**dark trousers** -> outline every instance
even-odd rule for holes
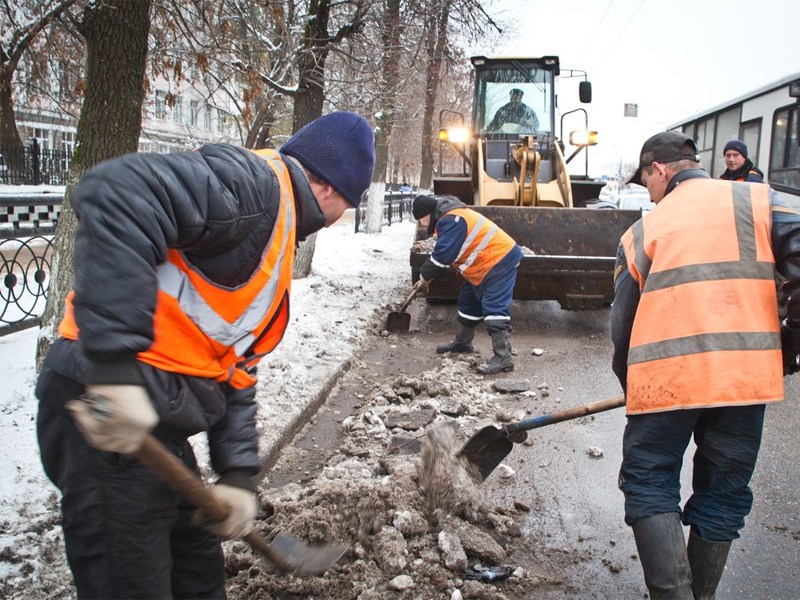
[[[487,273],[480,285],[475,286],[465,280],[460,290],[458,300],[459,320],[466,325],[476,325],[485,318],[488,326],[493,324],[502,329],[510,329],[510,311],[519,264],[524,254],[519,247],[515,247]]]
[[[754,470],[762,435],[765,405],[680,410],[629,416],[623,439],[623,459],[618,485],[625,495],[625,521],[629,526],[640,519],[657,514],[675,512],[683,515],[683,523],[707,541],[724,542],[738,538],[746,515],[751,511],[753,496],[749,484]],[[682,511],[680,505],[680,474],[684,453],[693,434],[697,448],[693,458],[692,493]]]
[[[88,445],[64,408],[64,403],[84,392],[81,384],[56,373],[45,365],[36,386],[39,402],[37,430],[41,456],[45,472],[62,493],[62,524],[68,561],[73,574],[79,598],[225,598],[223,555],[219,539],[202,528],[189,523],[194,509],[186,504],[150,470],[130,456],[98,451]],[[196,470],[196,460],[186,439],[170,439],[160,436],[162,441],[191,468]]]

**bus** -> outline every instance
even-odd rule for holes
[[[718,178],[726,169],[722,150],[725,144],[732,139],[740,139],[746,143],[750,160],[764,172],[765,179],[790,205],[800,208],[800,139],[798,122],[800,118],[800,72],[715,107],[682,121],[673,124],[667,129],[684,132],[696,141],[702,164],[713,178]]]

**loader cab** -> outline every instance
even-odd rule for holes
[[[526,177],[514,155],[521,144],[528,147],[530,153],[536,152],[540,158],[536,165],[536,178],[541,183],[550,182],[558,176],[553,147],[555,140],[555,79],[559,73],[559,58],[554,56],[535,58],[490,58],[479,56],[471,58],[475,71],[475,93],[473,101],[473,130],[477,135],[480,147],[473,147],[473,164],[481,163],[488,182],[510,183]],[[498,187],[488,195],[480,190],[487,190],[492,186],[481,185],[479,179],[484,175],[473,171],[474,184],[479,196],[475,204],[520,204],[519,194]]]
[[[510,137],[516,140],[522,135],[535,135],[540,139],[554,132],[555,109],[554,82],[559,70],[558,57],[545,57],[538,59],[491,59],[480,56],[471,58],[476,73],[473,129],[482,139],[504,139]]]

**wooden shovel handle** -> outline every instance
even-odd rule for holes
[[[405,312],[407,308],[410,304],[413,299],[419,294],[420,289],[416,284],[412,291],[401,306],[398,312],[401,313]]]
[[[197,507],[206,516],[216,522],[222,521],[229,515],[230,509],[228,505],[218,499],[202,482],[199,477],[152,435],[147,435],[144,439],[136,457],[163,479],[170,487]],[[293,570],[283,557],[274,550],[256,531],[252,530],[242,538],[280,569],[286,571]]]
[[[505,428],[507,432],[513,432],[529,430],[580,417],[606,411],[620,407],[625,405],[625,399],[623,395],[609,399],[595,402],[554,413],[542,415],[506,425]]]

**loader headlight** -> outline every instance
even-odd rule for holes
[[[598,133],[595,131],[574,131],[570,132],[569,141],[572,146],[592,146],[597,144]]]
[[[442,141],[447,141],[454,144],[460,144],[466,142],[470,137],[470,133],[468,129],[464,128],[448,128],[448,129],[439,129],[439,139]]]

